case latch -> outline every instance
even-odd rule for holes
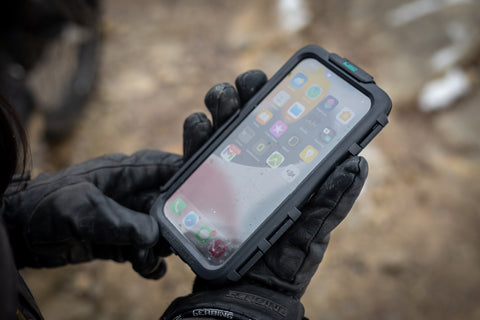
[[[366,146],[386,125],[388,123],[388,119],[386,115],[383,115],[378,118],[376,123],[373,127],[369,133],[359,144],[359,145],[362,149],[366,147]]]
[[[386,115],[381,115],[377,120],[376,122],[368,134],[363,139],[363,140],[358,143],[354,143],[349,147],[348,151],[351,155],[355,156],[359,154],[373,139],[388,123],[388,119]]]

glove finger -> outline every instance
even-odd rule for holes
[[[186,118],[184,123],[183,142],[184,160],[188,159],[209,139],[213,132],[212,126],[209,120],[204,113],[195,113]]]
[[[213,122],[213,131],[217,130],[220,126],[240,108],[241,104],[240,99],[235,89],[231,84],[226,83],[222,83],[216,85],[209,90],[206,95],[204,100],[205,104],[210,112],[212,116]]]
[[[366,180],[368,173],[368,162],[362,157],[355,156],[346,160],[335,169],[321,186],[317,193],[312,198],[304,209],[305,213],[311,211],[316,212],[320,208],[329,214],[322,228],[325,235],[335,228],[345,217],[349,212],[360,193]],[[313,223],[315,219],[322,219],[319,214],[305,214],[305,220],[310,219]]]
[[[71,255],[71,260],[62,264],[71,263],[76,263],[90,261],[95,258],[100,259],[107,259],[120,262],[130,261],[134,270],[143,277],[149,279],[159,279],[166,273],[166,264],[162,257],[154,252],[153,248],[146,249],[142,249],[129,245],[125,246],[107,245],[95,245],[90,249],[92,255],[86,258],[76,255]]]
[[[334,170],[320,188],[318,192],[308,203],[299,219],[272,248],[266,255],[265,260],[270,269],[276,273],[280,278],[286,281],[300,283],[305,286],[321,261],[328,242],[330,232],[345,218],[359,194],[367,176],[368,168],[366,160],[360,157],[354,157],[348,159]],[[300,268],[309,269],[307,273],[300,274]]]
[[[131,244],[140,248],[149,248],[154,246],[157,242],[159,238],[159,228],[157,223],[152,216],[139,212],[131,210],[118,204],[111,199],[109,206],[103,213],[106,218],[103,226],[109,231],[109,228],[115,227],[119,230],[112,230],[110,238],[103,239],[107,241],[110,241],[115,244]]]
[[[148,213],[153,204],[156,200],[160,194],[160,190],[158,189],[148,190],[142,191],[137,193],[128,195],[118,200],[117,202],[122,205],[132,210],[144,213]]]
[[[147,279],[158,279],[165,275],[167,268],[166,264],[163,258],[159,257],[155,255],[152,249],[144,249],[136,251],[134,257],[131,259],[132,267],[135,271],[143,277]]]
[[[79,236],[84,240],[97,244],[107,245],[108,244],[119,246],[131,245],[140,248],[149,248],[154,246],[158,241],[160,234],[158,225],[152,216],[132,210],[121,205],[115,201],[107,197],[93,185],[88,183],[82,183],[72,186],[66,187],[59,191],[56,199],[59,204],[68,204],[68,208],[61,208],[62,211],[72,211],[62,215],[67,219],[66,224],[75,227],[71,234]],[[82,194],[81,197],[71,196],[76,194]]]
[[[251,70],[239,75],[236,79],[235,84],[238,91],[241,103],[243,105],[248,101],[264,86],[267,81],[267,77],[263,71],[259,70]]]
[[[129,245],[125,246],[105,245],[97,245],[92,248],[93,255],[90,259],[86,260],[68,261],[71,263],[75,263],[92,260],[93,258],[106,259],[112,260],[118,262],[130,261],[134,270],[143,277],[147,279],[159,279],[166,273],[166,264],[162,257],[155,254],[153,248],[146,249],[142,249]]]
[[[153,150],[142,150],[130,156],[119,154],[112,154],[90,160],[86,162],[65,169],[56,174],[47,176],[41,180],[41,186],[53,182],[59,184],[58,176],[63,175],[63,180],[68,180],[67,183],[86,181],[91,183],[98,187],[101,191],[113,199],[118,200],[137,192],[159,188],[179,169],[183,162],[182,156]]]

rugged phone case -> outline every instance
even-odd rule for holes
[[[391,109],[391,102],[387,94],[375,84],[373,77],[348,60],[314,45],[310,45],[299,50],[286,63],[245,106],[230,119],[182,168],[169,182],[164,188],[164,191],[152,207],[151,214],[159,221],[163,235],[171,245],[172,250],[184,260],[193,270],[197,275],[205,279],[220,281],[231,280],[235,281],[241,278],[300,216],[300,210],[305,200],[336,166],[349,156],[358,154],[380,131],[388,122],[387,117]],[[290,196],[285,199],[270,216],[241,246],[225,263],[219,266],[212,266],[201,263],[202,259],[195,249],[165,216],[163,210],[165,203],[171,194],[178,188],[230,133],[289,72],[302,60],[308,58],[314,58],[369,97],[371,101],[371,108],[362,119],[316,167]]]

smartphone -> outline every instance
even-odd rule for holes
[[[301,214],[300,209],[317,187],[335,167],[349,156],[358,154],[388,122],[387,117],[391,109],[391,102],[387,94],[378,87],[370,75],[348,60],[312,44],[299,50],[244,107],[231,118],[209,141],[172,179],[154,205],[151,213],[159,222],[162,232],[174,251],[189,265],[198,276],[210,280],[238,280],[275,242],[295,221]]]

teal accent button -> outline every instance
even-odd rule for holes
[[[358,68],[356,67],[352,64],[347,61],[344,61],[343,64],[344,65],[350,70],[354,72],[358,71]]]
[[[341,57],[333,53],[329,55],[329,60],[331,61],[349,74],[354,78],[359,81],[365,83],[373,83],[374,81],[373,77],[357,66],[349,61],[349,60]]]

